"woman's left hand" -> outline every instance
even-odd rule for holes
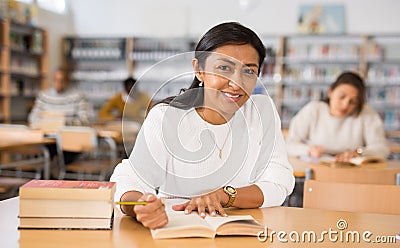
[[[199,215],[203,218],[205,218],[207,212],[212,216],[216,216],[218,212],[221,216],[227,216],[221,204],[221,196],[220,198],[221,193],[220,190],[224,194],[221,188],[218,190],[205,195],[193,198],[189,201],[185,203],[172,206],[173,210],[178,211],[185,211],[185,214],[189,214],[193,211],[197,211]]]
[[[344,152],[335,156],[335,160],[338,162],[349,162],[351,158],[357,157],[359,156],[356,152],[352,151],[347,151],[345,152]]]

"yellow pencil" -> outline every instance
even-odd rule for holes
[[[115,202],[115,204],[122,205],[145,205],[148,203],[144,201],[136,201],[130,202],[126,201],[128,202]]]

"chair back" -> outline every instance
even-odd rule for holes
[[[400,186],[392,185],[360,184],[325,182],[313,180],[305,180],[304,189],[303,208],[309,208],[331,210],[355,212],[374,213],[391,214],[400,215]]]
[[[97,148],[98,144],[96,130],[90,127],[65,126],[67,127],[62,127],[58,129],[57,138],[57,144],[59,149],[63,151],[76,152],[80,152],[91,151]]]
[[[341,167],[332,167],[324,165],[318,164],[308,164],[309,167],[306,171],[306,179],[311,179],[319,181],[330,182],[349,183],[370,184],[391,185],[395,185],[400,183],[396,181],[396,175],[400,173],[400,162],[388,161],[387,165],[378,167],[368,165],[360,167],[345,166]]]
[[[32,125],[33,128],[39,129],[43,131],[44,133],[49,134],[55,134],[59,128],[65,126],[66,120],[65,116],[63,113],[47,111],[44,111],[40,113],[40,115],[41,119],[37,122]]]

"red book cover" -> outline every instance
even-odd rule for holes
[[[115,191],[115,182],[86,181],[58,180],[32,180],[27,183],[21,186],[19,190],[21,199],[52,199],[93,200],[108,200],[112,201],[113,195]]]

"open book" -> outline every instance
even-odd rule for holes
[[[324,156],[320,158],[319,162],[323,164],[334,165],[342,165],[361,166],[385,166],[386,162],[384,158],[378,157],[356,157],[352,158],[349,162],[336,162],[334,157],[330,156]]]
[[[203,219],[195,212],[186,216],[183,211],[171,211],[167,212],[169,219],[169,223],[162,228],[154,230],[150,230],[154,239],[180,238],[189,237],[200,237],[213,238],[217,235],[236,235],[257,236],[257,233],[264,230],[264,226],[259,223],[250,215],[243,215],[223,217],[219,216],[215,217],[207,216]]]

